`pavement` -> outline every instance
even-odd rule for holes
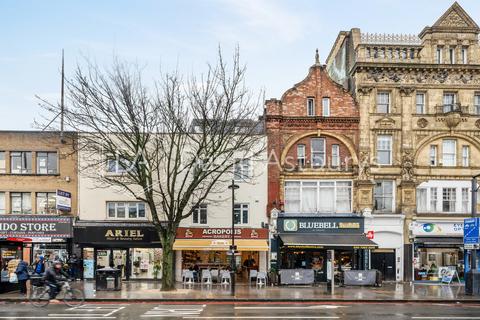
[[[433,302],[454,303],[458,302],[471,303],[480,303],[480,296],[465,296],[464,291],[464,286],[456,284],[421,284],[399,283],[384,283],[382,287],[364,287],[360,286],[336,287],[333,295],[328,292],[325,285],[315,286],[268,286],[258,287],[254,285],[237,284],[235,298],[231,297],[230,287],[216,284],[208,286],[197,284],[188,287],[178,283],[175,291],[162,292],[160,282],[148,281],[136,281],[122,282],[122,291],[96,291],[93,281],[79,281],[73,285],[84,290],[87,301],[134,302],[164,302],[173,301],[194,302],[203,301],[208,302],[212,301],[259,302],[333,302],[337,301],[346,302]],[[17,292],[0,294],[0,301],[20,302],[26,300]]]
[[[185,303],[181,304],[165,303],[89,303],[79,307],[70,308],[60,303],[52,304],[41,308],[35,307],[27,303],[4,303],[0,307],[0,319],[107,319],[140,319],[144,320],[153,319],[256,319],[346,319],[350,320],[363,319],[374,320],[395,319],[418,320],[436,320],[440,319],[453,320],[473,320],[480,319],[480,304],[446,304],[438,303],[434,304],[364,303],[218,303]]]

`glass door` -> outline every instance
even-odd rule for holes
[[[111,266],[111,249],[99,249],[97,250],[96,265],[96,269],[99,269],[109,267]]]
[[[128,253],[127,249],[113,249],[112,252],[113,266],[118,269],[121,270],[122,277],[123,279],[127,278],[128,273],[129,273],[127,260],[128,254]]]

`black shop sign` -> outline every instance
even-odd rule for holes
[[[7,237],[24,238],[46,238],[50,237],[61,238],[70,238],[73,236],[72,223],[72,217],[30,215],[32,216],[20,215],[0,215],[0,237],[3,238]]]
[[[348,234],[348,233],[355,234],[364,233],[364,221],[363,217],[279,217],[277,223],[278,231],[282,233],[301,233]]]
[[[136,245],[150,245],[157,246],[161,243],[157,231],[153,225],[154,224],[142,223],[104,223],[100,224],[90,223],[78,223],[74,229],[74,241],[79,244],[86,243],[102,245],[115,245],[119,244],[124,245],[130,245],[134,247]]]

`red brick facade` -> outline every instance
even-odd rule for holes
[[[319,64],[314,64],[310,69],[306,78],[284,93],[281,100],[271,99],[266,101],[266,113],[265,117],[268,142],[268,150],[270,159],[268,173],[268,201],[267,208],[269,214],[272,208],[283,209],[283,183],[285,178],[304,179],[353,179],[354,168],[358,163],[356,154],[359,141],[358,129],[359,121],[359,110],[354,98],[345,90],[330,79],[324,67]],[[325,159],[329,166],[332,156],[332,146],[337,143],[341,161],[341,168],[319,168],[311,165],[311,138],[325,138]],[[305,168],[300,168],[297,164],[297,144],[305,144]],[[330,98],[330,116],[322,116],[322,98]],[[307,98],[313,98],[315,103],[315,115],[307,115]]]

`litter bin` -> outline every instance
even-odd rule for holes
[[[96,290],[99,291],[117,290],[121,290],[121,270],[115,268],[105,267],[107,268],[98,269],[96,272]]]

